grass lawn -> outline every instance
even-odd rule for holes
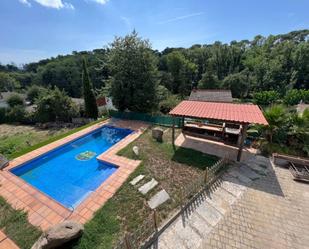
[[[164,143],[159,143],[153,140],[151,136],[151,130],[147,131],[136,140],[118,153],[120,155],[136,159],[132,151],[132,147],[136,145],[140,150],[140,157],[142,163],[115,195],[100,209],[96,213],[93,219],[88,222],[85,226],[85,232],[79,242],[72,246],[74,248],[112,248],[114,243],[126,231],[135,231],[140,228],[145,220],[150,220],[152,216],[152,212],[147,204],[147,200],[157,192],[164,188],[171,195],[171,200],[165,203],[157,209],[159,222],[165,219],[180,205],[179,192],[181,188],[203,174],[205,168],[214,164],[219,158],[196,151],[183,148],[178,148],[174,151],[171,141],[171,129],[165,128],[164,139]],[[160,183],[157,187],[145,196],[138,192],[137,188],[152,178],[154,178]],[[145,178],[136,187],[130,186],[129,181],[140,174],[144,174]]]
[[[16,243],[19,247],[23,249],[27,249],[31,248],[35,241],[37,240],[41,233],[37,228],[28,223],[26,213],[20,211],[14,210],[0,195],[0,229],[4,231],[4,233]]]
[[[8,159],[12,159],[20,156],[43,146],[67,136],[90,126],[94,124],[102,121],[103,119],[99,120],[80,127],[72,129],[65,128],[59,129],[52,129],[46,130],[36,128],[32,126],[18,125],[14,125],[0,124],[0,153],[7,157]]]

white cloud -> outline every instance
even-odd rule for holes
[[[45,7],[59,9],[65,8],[68,9],[74,9],[74,6],[70,3],[64,2],[61,0],[32,0],[34,1],[41,5]],[[31,6],[29,0],[19,0],[20,2],[29,6]]]
[[[30,1],[29,3],[27,0],[19,0],[19,2],[28,6],[29,7],[31,7]]]
[[[187,19],[192,17],[199,16],[204,14],[204,12],[197,12],[199,13],[194,13],[186,15],[180,16],[170,19],[158,22],[158,24],[164,24],[174,22],[180,20]]]
[[[103,5],[107,3],[109,0],[89,0],[87,1],[92,1]]]

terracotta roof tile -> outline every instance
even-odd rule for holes
[[[215,119],[216,120],[229,121],[243,123],[251,123],[256,124],[269,125],[259,107],[257,105],[247,104],[222,103],[216,102],[187,101],[186,101],[183,101],[168,114],[176,116],[183,116],[195,118]]]

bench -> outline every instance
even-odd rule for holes
[[[287,161],[287,162],[296,164],[300,165],[307,166],[309,167],[309,158],[300,157],[288,155],[284,154],[274,153],[272,155],[273,161],[276,165],[276,159],[282,159]]]

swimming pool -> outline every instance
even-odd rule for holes
[[[69,143],[59,147],[17,167],[9,170],[14,174],[68,208],[73,209],[87,197],[92,192],[97,188],[111,175],[117,170],[117,166],[96,159],[96,157],[106,151],[112,146],[134,131],[129,129],[117,128],[109,125],[105,125],[100,128],[77,139]]]

